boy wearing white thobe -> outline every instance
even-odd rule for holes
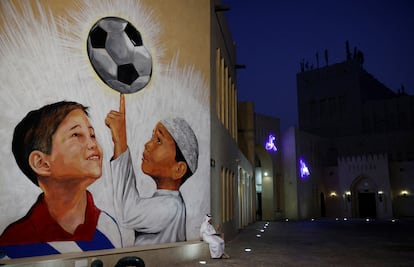
[[[151,244],[182,241],[186,241],[185,229],[186,211],[184,203],[179,190],[181,185],[196,171],[198,160],[198,144],[195,134],[187,122],[181,118],[170,118],[162,120],[155,125],[151,139],[146,143],[142,158],[141,168],[144,173],[150,176],[156,184],[157,190],[153,196],[148,198],[141,198],[136,187],[135,176],[129,150],[127,145],[124,95],[120,94],[120,111],[110,111],[107,116],[105,122],[111,131],[114,148],[114,154],[111,163],[115,200],[115,210],[119,221],[122,226],[134,230],[136,235],[135,245]]]

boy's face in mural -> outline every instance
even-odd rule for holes
[[[142,157],[141,168],[144,173],[152,177],[156,184],[157,189],[178,190],[183,182],[192,174],[191,166],[195,172],[197,166],[198,146],[196,138],[192,130],[184,120],[179,118],[167,120],[162,120],[156,124],[151,138],[145,145]],[[126,111],[124,94],[120,93],[120,100],[119,111],[111,110],[108,114],[105,120],[106,125],[110,128],[113,142],[114,142],[114,154],[112,159],[115,159],[127,150],[126,122],[125,117]],[[179,144],[183,147],[186,154],[191,160],[192,165],[188,166],[188,162],[184,156]],[[178,141],[172,136],[178,136]]]
[[[81,181],[86,186],[92,183],[102,175],[102,151],[100,146],[96,139],[93,127],[91,125],[87,116],[83,110],[79,109],[75,109],[68,114],[57,129],[52,138],[52,150],[50,155],[37,151],[33,151],[30,157],[31,164],[38,165],[34,168],[41,177],[54,177],[54,179],[68,182],[73,181]],[[43,154],[41,159],[39,153]]]
[[[144,173],[150,176],[158,182],[161,182],[166,179],[170,179],[174,181],[181,179],[187,170],[187,164],[181,161],[177,162],[176,159],[176,145],[172,136],[162,123],[157,123],[153,131],[153,134],[151,138],[145,145],[145,149],[143,153],[141,168]]]

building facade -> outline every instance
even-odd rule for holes
[[[414,183],[412,166],[414,162],[414,97],[405,93],[403,87],[396,93],[385,86],[363,68],[362,52],[358,52],[356,56],[349,55],[343,62],[314,69],[302,70],[297,76],[299,129],[291,129],[285,133],[287,139],[296,141],[296,161],[305,156],[311,173],[308,177],[298,179],[297,202],[298,218],[307,218],[315,216],[335,217],[374,218],[382,219],[414,216],[414,201],[413,190]],[[285,179],[293,174],[286,170]]]
[[[234,237],[238,231],[255,220],[254,176],[251,159],[239,149],[240,143],[238,133],[239,113],[237,101],[237,86],[236,82],[237,70],[236,48],[231,36],[225,16],[228,7],[222,6],[219,1],[212,1],[211,9],[210,50],[210,85],[211,147],[211,211],[216,223],[222,225],[222,230],[228,238]]]

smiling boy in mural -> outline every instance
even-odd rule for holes
[[[198,157],[198,144],[195,134],[186,121],[180,118],[164,119],[156,124],[151,139],[146,143],[142,157],[141,170],[155,181],[157,190],[152,197],[144,198],[140,196],[136,186],[135,174],[133,169],[130,152],[127,144],[124,94],[120,95],[120,111],[110,111],[105,121],[111,131],[114,147],[114,155],[111,161],[111,167],[115,198],[115,210],[119,221],[124,227],[135,230],[135,245],[164,243],[182,241],[186,241],[186,209],[179,188],[197,169]]]
[[[63,101],[44,106],[40,109],[29,112],[15,128],[12,143],[12,150],[18,166],[31,181],[43,191],[39,196],[36,202],[24,217],[8,226],[0,237],[0,251],[6,254],[9,258],[24,257],[111,248],[122,246],[120,232],[117,224],[113,218],[95,206],[92,195],[86,188],[102,176],[102,150],[95,136],[94,128],[90,124],[86,107],[78,103]]]

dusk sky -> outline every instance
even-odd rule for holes
[[[300,62],[303,60],[316,67],[316,53],[319,53],[319,67],[325,66],[324,49],[328,49],[329,65],[346,60],[345,42],[349,42],[351,53],[355,46],[364,53],[364,69],[396,93],[403,85],[407,94],[414,94],[414,1],[402,0],[326,1],[318,0],[314,1],[230,0],[223,0],[221,4],[230,6],[231,10],[226,13],[233,39],[237,47],[237,63],[246,65],[246,69],[237,70],[238,101],[254,101],[255,112],[262,114],[280,118],[282,130],[297,124],[296,74],[300,71]]]

